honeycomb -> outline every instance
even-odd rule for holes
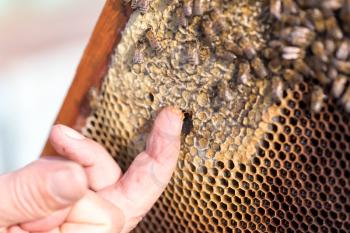
[[[218,0],[212,1],[194,0],[193,16],[184,16],[184,6],[193,1],[157,0],[151,2],[148,10],[144,5],[137,11],[138,1],[133,1],[132,6],[137,9],[131,16],[112,57],[112,62],[98,94],[93,97],[91,103],[92,111],[82,131],[85,135],[102,144],[125,171],[137,154],[143,150],[152,122],[160,108],[171,105],[181,108],[185,115],[180,156],[173,178],[161,197],[134,232],[277,232],[295,231],[300,232],[350,232],[350,123],[350,89],[347,85],[350,73],[349,56],[350,52],[349,31],[346,22],[350,22],[350,0],[325,0],[321,1],[265,0]]]

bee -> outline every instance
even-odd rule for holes
[[[329,35],[335,39],[342,39],[344,35],[337,22],[337,18],[336,20],[335,16],[331,16],[325,20],[325,23],[326,29]]]
[[[243,51],[235,42],[229,41],[225,41],[224,46],[224,48],[231,52],[232,52],[237,56],[238,56],[242,57],[243,55]]]
[[[239,64],[238,79],[239,82],[243,84],[248,85],[250,80],[251,80],[251,71],[250,64],[245,62],[243,62]]]
[[[348,75],[350,75],[350,61],[345,61],[333,59],[335,60],[333,62],[338,71]]]
[[[215,9],[210,12],[210,18],[211,18],[213,22],[213,26],[215,30],[219,33],[227,30],[228,26],[225,20],[225,19],[217,9]]]
[[[339,98],[342,94],[344,91],[347,81],[348,78],[345,76],[341,76],[343,75],[339,76],[333,81],[332,88],[332,93],[335,98]]]
[[[198,65],[199,63],[199,55],[198,46],[189,45],[188,47],[187,45],[187,59],[186,59],[189,64],[194,65]]]
[[[150,0],[137,0],[137,9],[139,10],[141,14],[145,14],[148,11],[150,3]]]
[[[296,23],[289,23],[292,25],[297,26],[301,26],[306,27],[312,31],[312,32],[316,31],[315,26],[312,19],[308,13],[307,11],[300,11],[299,15],[298,16],[297,15],[298,19],[294,19],[297,21],[297,25]]]
[[[321,10],[317,8],[315,8],[313,9],[308,11],[308,14],[311,19],[314,26],[317,32],[323,33],[326,29],[325,19],[324,18],[323,14]]]
[[[159,52],[163,49],[162,48],[161,44],[156,37],[152,29],[153,28],[148,28],[145,34],[145,36],[146,38],[151,47],[154,51]]]
[[[331,55],[335,52],[336,48],[336,45],[334,41],[335,40],[327,39],[324,41],[325,47],[325,48],[327,55]]]
[[[345,110],[349,113],[350,113],[350,88],[349,86],[342,97],[341,102],[344,106]]]
[[[207,42],[211,44],[215,42],[218,39],[216,34],[213,28],[213,25],[211,21],[207,19],[204,19],[201,24],[201,28]]]
[[[283,48],[283,53],[282,55],[283,59],[288,60],[295,60],[304,58],[305,54],[305,51],[299,47],[287,46]]]
[[[260,78],[266,78],[264,77],[268,76],[268,72],[264,64],[260,58],[256,57],[251,61],[251,66],[253,69],[256,75]]]
[[[277,74],[281,71],[282,65],[280,59],[276,58],[272,60],[268,63],[268,67],[269,69],[272,73]]]
[[[197,16],[201,16],[205,13],[206,9],[204,8],[206,8],[205,3],[206,0],[194,0],[193,7],[193,15]]]
[[[305,63],[303,59],[300,59],[296,60],[293,64],[294,69],[301,73],[302,74],[307,77],[314,77],[315,75],[314,71],[310,68],[308,64]]]
[[[327,75],[329,78],[329,79],[334,80],[338,77],[339,72],[338,71],[334,66],[331,66],[328,68]]]
[[[323,72],[320,70],[316,70],[315,74],[315,78],[317,81],[323,85],[326,85],[330,83],[331,81],[329,77]]]
[[[275,18],[280,19],[281,17],[282,5],[282,1],[280,0],[271,0],[270,3],[270,12]]]
[[[252,43],[246,37],[242,37],[239,42],[239,46],[241,46],[244,53],[247,59],[252,60],[257,54],[255,49]]]
[[[131,8],[134,10],[136,10],[138,6],[137,7],[138,3],[139,0],[131,0]]]
[[[318,58],[320,57],[314,56],[310,56],[309,58],[308,56],[307,62],[310,67],[315,71],[319,71],[325,73],[326,73],[326,72],[328,68],[327,64],[322,61],[322,60]]]
[[[336,56],[339,60],[346,60],[348,58],[350,51],[350,46],[349,41],[346,40],[342,42],[339,47],[337,51]]]
[[[312,44],[311,49],[314,55],[319,58],[324,62],[328,62],[328,58],[324,44],[320,41],[318,41],[320,40],[316,41]]]
[[[219,82],[217,87],[218,89],[218,97],[222,100],[229,102],[233,100],[234,100],[234,94],[229,85],[227,82]]]
[[[279,54],[277,50],[270,48],[265,48],[263,51],[263,55],[265,58],[270,60],[275,58],[279,56]]]
[[[132,60],[133,64],[140,64],[144,62],[144,50],[145,48],[143,44],[140,43],[136,46]]]
[[[335,11],[341,8],[343,3],[343,0],[324,0],[322,1],[321,2],[321,7],[323,7],[325,9]]]
[[[288,40],[293,30],[293,27],[288,26],[286,27],[281,28],[279,32],[279,36],[284,39]]]
[[[283,2],[283,12],[286,14],[296,14],[298,12],[298,8],[294,0],[282,0]]]
[[[303,80],[303,76],[297,71],[292,69],[285,69],[283,73],[283,77],[285,81],[287,81],[290,86],[292,86],[296,83],[301,82],[299,81]]]
[[[340,12],[340,17],[343,23],[344,29],[346,31],[349,33],[350,33],[350,0],[346,0]]]
[[[271,91],[273,100],[277,102],[281,102],[283,97],[284,86],[283,81],[281,78],[282,77],[274,76],[272,79],[271,87]]]
[[[280,40],[272,40],[268,42],[269,49],[270,48],[275,49],[279,49],[285,46],[283,42]]]
[[[310,30],[310,29],[306,27],[302,27],[298,26],[300,27],[295,27],[291,32],[288,39],[291,43],[291,44],[296,46],[305,47],[309,46],[312,42],[315,36],[315,33]]]
[[[185,15],[184,12],[185,11],[179,10],[176,13],[177,23],[178,27],[187,27],[188,25],[188,20]]]
[[[304,19],[299,15],[292,15],[286,14],[282,14],[280,21],[281,23],[285,25],[296,26],[301,25]]]
[[[134,10],[138,9],[141,13],[142,14],[146,13],[147,12],[149,8],[150,0],[131,0],[131,8]]]
[[[223,4],[223,0],[211,0],[210,2],[209,0],[208,9],[209,10],[211,10],[220,8]]]
[[[192,16],[193,10],[193,0],[183,0],[183,12],[186,17],[188,17]]]
[[[324,100],[326,99],[326,95],[324,94],[323,89],[319,86],[315,86],[311,94],[311,108],[313,112],[318,113],[320,112],[324,104]]]
[[[315,26],[313,24],[312,19],[310,19],[306,11],[300,11],[299,16],[299,20],[297,20],[299,24],[293,24],[299,26],[304,26],[308,28],[313,31],[315,31]]]
[[[215,53],[218,58],[225,60],[225,61],[232,62],[237,59],[236,55],[233,53],[224,49],[223,47],[220,47],[216,49],[216,53]]]

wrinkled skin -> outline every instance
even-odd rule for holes
[[[46,157],[38,160],[18,171],[0,176],[0,201],[0,233],[33,233],[37,232],[54,233],[107,233],[128,232],[133,229],[142,218],[149,210],[161,194],[169,181],[175,168],[180,148],[180,136],[183,117],[181,111],[174,108],[168,107],[161,111],[157,118],[147,143],[146,150],[138,155],[124,175],[121,170],[103,147],[73,130],[62,125],[53,126],[50,136],[50,141],[54,148],[63,157]]]

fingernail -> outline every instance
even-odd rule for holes
[[[61,132],[66,136],[72,139],[79,140],[85,139],[85,137],[81,134],[75,130],[72,129],[68,127],[61,125],[60,128]]]
[[[170,127],[166,127],[165,130],[170,132],[171,130],[172,134],[178,135],[181,134],[182,126],[184,117],[182,111],[174,107],[169,107],[164,110],[166,113],[167,120]]]
[[[61,204],[69,204],[78,200],[83,196],[87,189],[87,183],[85,175],[84,170],[77,165],[75,166],[67,166],[64,168],[60,169],[48,176],[49,182],[49,188],[54,198],[59,199],[57,200],[64,203]]]

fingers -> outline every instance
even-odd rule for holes
[[[56,151],[63,156],[84,166],[87,174],[89,186],[92,190],[96,191],[116,183],[122,173],[120,168],[106,150],[100,145],[92,140],[86,138],[82,135],[72,129],[62,125],[57,125],[53,127],[50,136],[50,141]]]
[[[146,151],[139,154],[122,178],[115,185],[99,192],[105,197],[123,210],[129,225],[124,228],[123,232],[130,230],[147,212],[159,197],[169,181],[176,166],[180,148],[180,138],[183,116],[181,111],[170,107],[163,110],[159,115],[155,121],[153,129],[149,137]]]
[[[55,212],[48,216],[42,219],[36,220],[23,224],[20,225],[21,228],[29,232],[45,232],[55,228],[63,223],[67,217],[71,209],[72,208],[67,208],[62,210]]]
[[[94,192],[89,191],[87,195],[81,200],[77,203],[71,211],[65,223],[60,227],[61,233],[105,233],[120,232],[123,227],[125,222],[125,218],[122,211],[104,199],[98,196]]]
[[[1,202],[0,209],[0,227],[5,227],[20,223],[27,222],[42,218],[49,215],[58,210],[64,209],[78,201],[87,191],[87,182],[84,170],[78,165],[73,162],[41,159],[16,172],[0,176],[0,187],[7,192],[0,192],[0,198]]]
[[[58,227],[54,229],[47,231],[29,231],[32,233],[116,233],[121,231],[125,222],[125,218],[121,210],[114,206],[106,200],[100,197],[95,193],[89,190],[84,197],[73,206],[66,218],[64,223]]]
[[[10,227],[6,233],[30,233],[26,231],[25,231],[19,227],[17,226],[12,226],[14,227]]]

